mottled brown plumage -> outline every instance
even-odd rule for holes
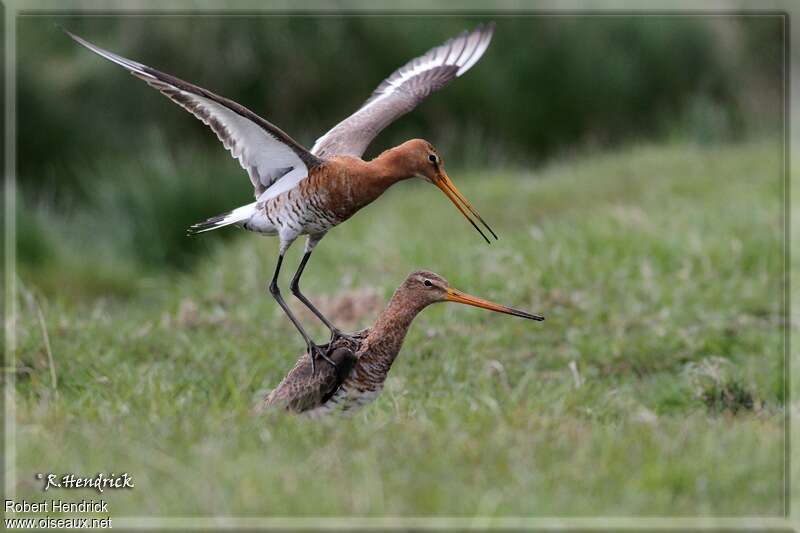
[[[404,339],[413,320],[422,309],[435,302],[450,301],[481,307],[495,311],[535,320],[544,320],[543,317],[497,304],[468,295],[450,287],[445,279],[432,272],[421,270],[410,274],[394,294],[389,303],[372,327],[334,340],[331,345],[325,347],[337,364],[322,364],[312,373],[312,361],[307,352],[303,354],[294,367],[274,390],[267,395],[261,405],[261,409],[279,406],[291,411],[307,413],[313,416],[336,410],[347,412],[372,400],[380,393],[389,371],[402,346]]]
[[[327,365],[317,371],[312,371],[312,364],[308,353],[304,353],[298,360],[295,365],[278,387],[271,392],[265,400],[265,405],[276,405],[281,402],[289,411],[303,412],[322,405],[327,402],[350,373],[356,361],[356,354],[363,338],[354,333],[352,337],[341,337],[332,342],[332,346],[324,346],[337,366]]]

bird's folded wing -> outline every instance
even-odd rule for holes
[[[325,403],[336,391],[349,374],[355,361],[355,356],[352,350],[346,347],[340,347],[332,351],[330,358],[337,364],[336,368],[323,361],[317,361],[316,370],[312,373],[311,360],[307,353],[301,356],[294,367],[274,390],[270,392],[264,400],[262,408],[277,406],[282,406],[292,411],[301,412],[318,407]]]
[[[279,128],[241,105],[188,82],[105,50],[71,33],[65,32],[75,41],[101,56],[125,68],[132,74],[158,90],[199,119],[213,130],[225,147],[249,174],[257,197],[287,174],[307,176],[309,170],[322,163],[321,159],[312,154]]]
[[[489,46],[494,30],[494,23],[478,26],[471,32],[465,32],[409,62],[397,70],[382,82],[367,101],[353,114],[338,124],[317,140],[311,152],[317,156],[326,157],[341,155],[362,156],[370,142],[387,126],[400,116],[410,111],[429,95],[468,70],[479,60]]]

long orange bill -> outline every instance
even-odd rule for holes
[[[435,183],[448,197],[465,217],[489,244],[490,241],[465,210],[461,203],[465,206],[468,211],[490,232],[495,239],[498,239],[497,235],[488,225],[470,203],[456,187],[445,172],[442,169],[439,173],[439,178]]]
[[[456,289],[447,288],[447,300],[491,310],[497,312],[534,320],[541,321],[546,320],[543,316],[530,313],[505,306],[464,293]]]

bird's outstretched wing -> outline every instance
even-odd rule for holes
[[[294,367],[274,390],[269,393],[264,400],[261,409],[280,406],[295,412],[303,412],[321,406],[331,397],[345,380],[352,369],[356,359],[353,349],[348,346],[340,346],[333,350],[329,357],[337,364],[336,368],[324,361],[317,361],[316,366],[316,371],[312,373],[310,356],[306,353],[301,356]]]
[[[65,30],[72,39],[97,54],[125,68],[132,74],[158,90],[199,119],[213,130],[225,147],[249,174],[257,198],[270,187],[281,179],[298,182],[308,175],[308,171],[322,163],[321,159],[311,153],[280,129],[240,104],[173,76],[105,50]]]
[[[317,156],[326,157],[341,155],[362,156],[370,142],[387,126],[399,117],[415,108],[423,99],[472,67],[482,56],[490,44],[494,30],[494,24],[480,25],[470,32],[465,32],[409,62],[394,72],[380,84],[367,101],[353,114],[338,124],[317,140],[311,152]]]

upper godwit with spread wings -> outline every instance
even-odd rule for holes
[[[290,285],[291,290],[331,331],[331,343],[343,335],[300,291],[299,280],[314,248],[327,232],[379,197],[389,186],[407,178],[420,177],[434,184],[443,191],[482,236],[489,242],[470,214],[496,238],[494,233],[456,187],[445,172],[441,156],[429,142],[416,138],[384,152],[369,162],[360,158],[376,135],[396,119],[414,108],[426,97],[469,69],[482,57],[492,39],[494,24],[487,24],[463,33],[402,66],[385,79],[360,108],[321,137],[309,151],[276,126],[239,104],[188,82],[100,48],[69,32],[70,37],[95,53],[121,66],[165,95],[209,126],[247,172],[254,187],[256,201],[192,226],[189,233],[198,233],[230,225],[237,225],[254,232],[280,237],[279,254],[269,290],[305,340],[313,364],[319,356],[335,366],[334,362],[314,343],[283,300],[277,282],[285,252],[300,235],[308,235],[303,257]]]
[[[491,302],[462,292],[451,287],[445,279],[432,272],[421,270],[410,274],[395,292],[389,303],[372,327],[336,340],[329,345],[330,353],[337,365],[333,368],[324,368],[317,372],[312,371],[312,360],[307,353],[301,356],[294,367],[275,389],[265,397],[260,408],[279,406],[295,412],[304,412],[313,416],[336,410],[346,412],[372,401],[381,391],[390,369],[402,346],[404,339],[413,320],[419,312],[432,303],[446,301],[458,302],[524,318],[541,321],[544,317]]]

